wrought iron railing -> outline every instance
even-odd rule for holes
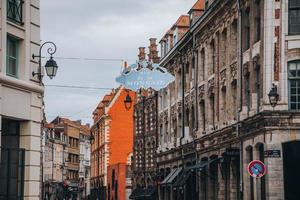
[[[24,1],[22,0],[7,0],[7,18],[8,20],[18,24],[21,25],[23,25],[23,9],[22,9]]]
[[[25,149],[4,148],[0,146],[0,199],[8,199],[23,200],[24,196],[24,176],[25,154]]]

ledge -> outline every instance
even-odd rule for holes
[[[0,83],[4,84],[18,88],[25,89],[23,90],[28,90],[34,92],[40,93],[44,93],[44,87],[42,86],[36,85],[32,83],[22,80],[11,77],[1,74],[0,75]]]

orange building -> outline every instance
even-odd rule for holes
[[[93,135],[91,162],[91,182],[92,196],[101,199],[111,199],[111,194],[117,195],[120,200],[125,200],[126,194],[126,187],[128,188],[128,184],[126,185],[126,174],[129,174],[126,170],[132,154],[133,138],[133,106],[127,110],[124,103],[124,101],[128,93],[134,103],[135,99],[135,93],[127,91],[122,87],[119,87],[103,97],[102,101],[98,105],[93,114],[94,125],[90,128]],[[114,187],[116,182],[117,182],[118,191],[112,191]],[[114,172],[115,175],[113,183],[111,178]],[[118,176],[115,176],[117,171]],[[120,166],[124,166],[126,167],[118,167]]]

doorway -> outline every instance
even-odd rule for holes
[[[299,188],[300,182],[300,175],[299,171],[300,167],[300,141],[290,141],[292,142],[283,143],[283,158],[284,178],[284,183],[285,199],[292,200],[299,200],[300,198],[300,192]]]

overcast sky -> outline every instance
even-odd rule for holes
[[[41,40],[44,42],[49,40],[54,42],[57,46],[57,53],[53,56],[63,57],[124,59],[131,63],[136,62],[138,51],[138,47],[143,46],[148,47],[150,37],[154,37],[160,39],[167,30],[168,30],[181,14],[186,14],[196,0],[41,0]],[[56,77],[50,81],[48,77],[44,78],[44,84],[73,85],[112,88],[118,86],[114,79],[120,74],[121,66],[121,61],[110,62],[106,61],[66,60],[56,59],[59,69]],[[57,116],[64,116],[76,120],[80,119],[84,122],[91,123],[92,112],[105,93],[110,92],[107,90],[95,90],[62,88],[46,87],[45,98],[47,120],[50,121]],[[46,56],[46,51],[42,53]]]

